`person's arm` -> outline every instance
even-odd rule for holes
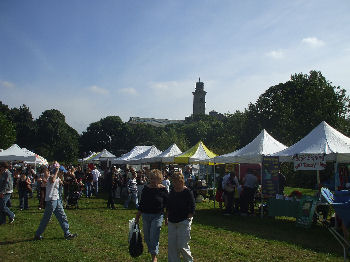
[[[189,211],[188,218],[193,218],[195,211],[195,201],[194,196],[192,191],[189,191]]]
[[[49,178],[51,183],[54,183],[57,177],[59,170],[59,164],[58,167],[57,167],[55,172],[53,176],[49,176],[51,177]]]
[[[140,217],[142,212],[140,211],[139,211],[136,213],[135,222],[137,225],[139,222]]]

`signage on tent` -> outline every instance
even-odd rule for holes
[[[325,154],[299,154],[293,156],[294,168],[295,171],[300,170],[324,170],[326,166]]]

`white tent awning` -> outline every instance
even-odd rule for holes
[[[259,135],[253,140],[249,144],[242,148],[233,152],[223,155],[215,157],[212,161],[216,163],[261,163],[263,158],[261,157],[271,155],[277,152],[287,148],[287,147],[275,139],[264,129],[263,129]]]
[[[297,154],[322,154],[326,155],[326,161],[350,162],[350,138],[344,135],[323,121],[316,127],[307,135],[299,141],[290,147],[274,154],[275,156],[279,156],[281,162],[289,162],[293,161],[293,156]]]

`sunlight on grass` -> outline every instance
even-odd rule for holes
[[[127,239],[128,229],[128,220],[135,216],[135,209],[124,209],[120,201],[115,210],[106,209],[107,200],[98,198],[87,199],[83,198],[79,202],[80,210],[66,210],[72,233],[78,233],[78,238],[71,241],[65,240],[56,218],[52,218],[46,230],[42,241],[33,241],[33,236],[42,216],[42,211],[37,210],[37,199],[30,199],[30,211],[18,211],[18,199],[13,200],[14,207],[12,209],[16,214],[15,224],[0,226],[0,261],[149,261],[149,256],[146,251],[139,258],[133,259],[129,256]],[[230,216],[223,216],[220,210],[213,208],[213,202],[204,202],[197,205],[197,210],[192,228],[191,250],[196,261],[337,261],[342,261],[342,250],[333,240],[331,236],[325,228],[317,226],[307,229],[296,227],[294,219],[278,218],[270,218]],[[163,226],[161,234],[159,261],[167,261],[167,227]]]

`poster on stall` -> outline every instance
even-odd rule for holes
[[[279,183],[279,158],[277,157],[267,156],[263,156],[262,171],[262,194],[268,197],[273,197],[278,193]]]
[[[324,170],[326,166],[325,154],[298,154],[293,156],[294,170],[294,171],[301,170]]]

